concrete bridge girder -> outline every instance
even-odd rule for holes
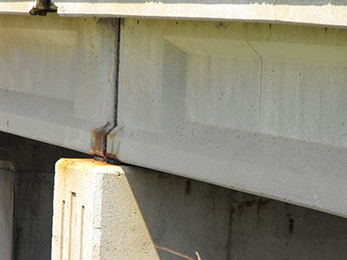
[[[312,25],[345,27],[347,24],[345,17],[347,16],[347,8],[344,1],[335,1],[321,0],[309,1],[295,0],[273,1],[269,0],[263,1],[223,0],[217,2],[213,0],[198,0],[194,1],[180,0],[171,1],[169,0],[163,0],[159,2],[153,1],[128,1],[106,0],[102,1],[68,0],[58,0],[54,2],[58,8],[59,15],[64,16],[72,16],[115,17],[128,17],[174,19],[189,19],[202,20],[268,22],[277,23],[290,23]],[[7,14],[26,14],[31,10],[34,5],[33,1],[9,2],[6,0],[0,0],[0,13]]]
[[[344,216],[346,215],[345,190],[347,165],[346,138],[346,106],[345,99],[347,47],[345,43],[346,31],[341,29],[268,24],[213,22],[169,21],[125,19],[121,28],[118,115],[118,127],[110,134],[107,147],[109,156],[115,153],[120,161],[177,174],[227,187],[289,202]],[[143,62],[138,62],[140,56]]]
[[[0,16],[0,60],[1,64],[0,77],[0,130],[6,132],[88,153],[90,149],[94,149],[95,130],[108,124],[112,126],[114,122],[115,94],[115,76],[117,25],[116,19],[76,18],[61,18],[55,14],[49,17]]]
[[[63,18],[53,15],[46,18],[2,16],[0,20],[0,64],[6,64],[0,71],[0,130],[85,152],[93,148],[94,130],[106,125],[111,126],[118,122],[117,128],[108,137],[106,155],[128,163],[181,175],[226,187],[277,199],[339,215],[346,216],[345,188],[346,184],[345,172],[347,168],[345,103],[346,63],[346,30],[337,28],[296,26],[290,25],[200,21],[126,19],[122,20],[120,39],[119,74],[117,74],[117,23],[115,19],[79,18]],[[119,90],[117,117],[115,119],[116,84]]]

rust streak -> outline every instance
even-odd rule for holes
[[[109,162],[119,164],[121,161],[117,155],[117,153],[118,147],[114,147],[114,140],[121,131],[122,131],[123,127],[117,126],[114,130],[109,133],[108,134],[107,138],[111,141],[108,143],[109,145],[107,148],[106,158],[107,158]]]
[[[238,209],[237,213],[239,217],[240,220],[242,216],[245,208],[252,208],[252,207],[255,202],[255,200],[250,200],[246,201],[240,202],[238,204]]]
[[[290,235],[292,235],[294,230],[294,220],[295,219],[291,218],[289,220],[288,230]]]
[[[191,182],[192,181],[188,180],[186,181],[185,194],[187,196],[189,196],[191,193]]]
[[[262,210],[265,209],[266,203],[267,205],[268,201],[261,199],[258,200],[257,211],[257,216],[259,217]]]
[[[92,140],[90,152],[93,155],[101,157],[105,160],[106,160],[106,149],[105,144],[106,140],[105,139],[110,129],[109,123],[106,124],[106,125],[99,128],[94,129],[92,132]]]

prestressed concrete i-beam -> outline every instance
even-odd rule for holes
[[[319,27],[265,23],[131,19],[122,19],[118,38],[118,20],[98,18],[62,18],[55,15],[46,17],[2,16],[0,20],[1,54],[0,130],[89,153],[96,130],[104,126],[113,127],[117,123],[117,127],[108,137],[105,156],[117,158],[124,162],[164,171],[317,209],[346,217],[346,182],[345,173],[347,168],[345,100],[346,92],[346,30],[341,28]]]

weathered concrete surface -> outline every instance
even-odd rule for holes
[[[55,2],[58,7],[58,13],[61,15],[76,16],[131,17],[162,18],[167,19],[185,19],[218,20],[257,21],[261,22],[284,23],[313,24],[327,26],[346,26],[347,9],[345,1],[333,1],[321,0],[309,1],[291,0],[277,1],[267,0],[263,1],[229,0],[222,0],[217,2],[213,0],[198,0],[194,1],[182,0],[169,0],[155,1],[133,0],[105,0],[101,1],[93,0],[89,1],[83,0],[74,1],[68,0],[57,0]],[[33,5],[33,2],[8,2],[8,0],[0,0],[0,13],[27,14]]]
[[[195,259],[195,251],[199,252],[203,260],[209,259],[343,259],[347,253],[345,245],[347,230],[346,219],[308,209],[223,188],[209,184],[164,173],[141,169],[135,172],[136,167],[129,167],[134,171],[126,176],[152,240],[154,244],[188,255]],[[49,259],[51,254],[52,219],[54,164],[60,157],[77,157],[82,155],[69,150],[2,133],[0,137],[1,147],[5,147],[17,156],[17,187],[18,195],[16,204],[17,218],[17,231],[16,260],[26,260]],[[160,259],[176,259],[179,258],[168,251],[157,249]],[[127,167],[122,167],[123,171],[127,174]],[[211,251],[210,245],[217,249]]]
[[[136,167],[115,166],[89,160],[70,160],[62,159],[57,164],[54,228],[53,247],[53,259],[58,259],[60,238],[62,200],[65,200],[64,240],[68,238],[69,231],[72,238],[70,254],[78,259],[80,236],[80,223],[81,206],[84,205],[83,251],[88,252],[88,242],[96,235],[94,242],[101,249],[96,253],[107,252],[107,254],[97,256],[93,259],[160,259],[165,260],[182,259],[176,255],[181,254],[197,260],[195,252],[198,252],[202,259],[222,259],[344,259],[347,252],[346,244],[347,220],[343,218],[269,199],[234,191],[209,184],[172,175]],[[71,213],[69,204],[73,197],[73,208]],[[89,254],[85,253],[82,259],[91,259]],[[68,222],[70,217],[72,221],[71,232]],[[69,252],[68,248],[64,247],[62,252]],[[83,191],[82,187],[94,187]]]
[[[14,237],[14,200],[15,178],[15,168],[13,164],[9,161],[5,160],[1,155],[1,150],[0,152],[0,258],[4,260],[12,260],[13,253]]]
[[[283,25],[236,23],[147,20],[125,19],[122,25],[121,34],[118,116],[118,128],[109,136],[108,147],[109,155],[115,154],[123,162],[174,173],[227,187],[293,203],[347,217],[347,129],[346,102],[347,62],[347,30],[337,29]]]
[[[12,154],[12,158],[16,163],[17,172],[16,181],[16,201],[15,206],[16,210],[15,241],[15,255],[14,260],[27,260],[50,259],[51,253],[52,222],[53,210],[54,164],[60,157],[71,157],[75,158],[82,157],[89,157],[87,155],[59,147],[54,146],[0,132],[0,149],[4,148]]]
[[[177,259],[177,255],[171,253],[167,250],[173,250],[178,253],[195,256],[195,251],[203,253],[206,259],[214,258],[219,259],[226,259],[226,243],[228,235],[229,201],[226,192],[221,189],[214,192],[214,187],[202,184],[192,195],[190,181],[136,167],[120,167],[90,160],[71,160],[61,159],[56,166],[54,207],[52,259],[64,259],[69,257],[75,259]],[[213,239],[208,238],[205,234],[213,234]]]
[[[7,132],[85,152],[93,148],[93,131],[106,124],[113,125],[114,121],[116,49],[117,24],[115,19],[81,19],[61,18],[56,15],[46,17],[2,16],[0,21],[0,130]]]
[[[3,14],[28,14],[34,3],[33,1],[13,1],[5,0],[7,1],[2,0],[1,2],[0,0],[0,13]]]
[[[178,259],[176,255],[168,251],[172,250],[178,253],[195,257],[195,251],[201,253],[205,259],[225,259],[228,234],[229,204],[228,192],[205,184],[197,185],[192,193],[191,181],[137,167],[121,167],[90,160],[60,159],[56,165],[56,175],[55,182],[52,259],[68,259],[68,255],[74,259]]]
[[[52,251],[52,260],[69,259],[159,259],[156,251],[126,177],[122,168],[92,160],[60,159],[56,165],[56,170],[54,196],[54,205]]]
[[[347,248],[343,245],[347,239],[346,233],[347,229],[347,224],[346,219],[316,211],[280,202],[246,194],[239,192],[235,192],[232,198],[234,211],[232,215],[231,233],[231,245],[229,249],[230,259],[259,259],[263,260],[270,259],[343,259],[347,252]]]

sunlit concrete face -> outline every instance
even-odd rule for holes
[[[114,107],[116,52],[117,24],[114,19],[74,18],[62,18],[56,15],[50,15],[46,17],[12,16],[0,16],[0,130],[38,140],[86,152],[91,149],[92,130],[108,123],[112,124],[114,120]]]
[[[150,260],[169,259],[198,259],[194,256],[199,253],[203,259],[208,258],[226,259],[230,247],[228,243],[231,218],[231,211],[230,190],[164,173],[133,166],[118,166],[92,160],[80,159],[60,159],[56,165],[52,249],[52,259],[146,259]]]
[[[346,103],[347,91],[346,61],[347,57],[346,30],[314,27],[266,24],[147,20],[124,19],[121,29],[118,116],[118,127],[108,140],[108,151],[110,155],[115,154],[123,161],[134,164],[187,176],[227,187],[287,201],[340,215],[346,215],[346,192],[347,149]]]
[[[54,196],[54,207],[52,249],[52,259],[56,260],[61,259],[159,259],[156,251],[139,209],[124,171],[121,167],[98,162],[93,160],[61,159],[56,163],[56,170]]]
[[[58,8],[58,14],[63,16],[130,17],[173,19],[224,20],[285,23],[308,24],[312,24],[326,26],[346,26],[347,8],[344,1],[310,0],[305,1],[299,0],[276,1],[270,0],[256,1],[250,0],[221,0],[217,1],[211,0],[165,0],[157,1],[135,0],[56,0],[54,1]],[[9,14],[28,14],[29,10],[33,7],[34,1],[16,1],[0,0],[0,13]]]

